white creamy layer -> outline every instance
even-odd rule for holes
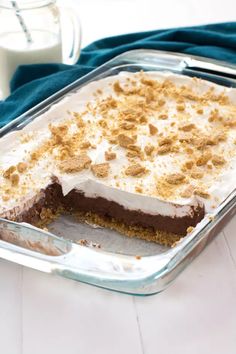
[[[165,216],[180,217],[192,213],[192,206],[204,203],[207,212],[221,203],[235,187],[236,167],[236,161],[235,154],[231,157],[226,169],[216,177],[207,176],[202,180],[209,187],[210,199],[204,199],[199,197],[185,198],[163,199],[151,193],[155,188],[155,182],[157,175],[174,173],[178,173],[182,157],[177,156],[175,161],[167,155],[158,155],[154,162],[144,161],[143,163],[150,173],[137,179],[120,173],[128,164],[128,160],[125,154],[125,149],[117,145],[110,145],[107,140],[101,138],[101,132],[91,125],[91,136],[88,137],[90,142],[96,144],[96,149],[91,149],[88,154],[94,164],[106,162],[103,155],[111,146],[113,152],[117,153],[117,158],[109,162],[111,170],[108,177],[103,179],[95,177],[89,169],[76,173],[69,174],[63,173],[58,169],[58,165],[53,156],[45,154],[44,158],[39,160],[29,173],[20,175],[20,185],[25,184],[24,189],[17,187],[15,195],[5,202],[3,198],[2,186],[6,187],[6,182],[1,173],[11,166],[28,159],[31,152],[42,144],[45,140],[50,138],[49,123],[57,125],[70,118],[69,112],[83,112],[86,108],[87,103],[93,103],[95,99],[94,94],[98,89],[103,91],[100,97],[115,96],[112,85],[117,79],[124,86],[127,82],[127,78],[134,78],[132,73],[123,72],[116,76],[105,78],[88,84],[65,98],[50,108],[46,113],[42,114],[20,131],[13,132],[0,139],[0,215],[6,215],[11,209],[29,207],[31,199],[49,184],[52,177],[56,176],[61,183],[64,195],[68,194],[73,189],[77,189],[85,193],[89,197],[102,197],[115,202],[131,210],[138,210],[153,215],[160,214]],[[214,87],[216,93],[224,92],[230,99],[232,103],[236,104],[236,89],[227,88],[201,80],[195,81],[190,78],[166,72],[148,72],[146,75],[153,79],[160,81],[169,80],[178,85],[185,85],[192,88],[198,94],[206,92],[210,87]],[[206,108],[202,116],[197,115],[191,105],[187,106],[188,112],[193,115],[194,124],[208,130],[207,121],[210,111],[217,103],[213,103],[211,107]],[[143,127],[143,133],[138,131],[138,143],[142,148],[151,141],[155,142],[155,137],[151,137],[146,134],[145,127]],[[165,132],[166,120],[158,120],[154,117],[150,122],[157,126],[159,131]],[[233,129],[226,144],[232,145],[236,138],[236,133]],[[167,102],[168,114],[173,116],[176,112],[171,102]],[[95,117],[90,113],[84,116],[84,121],[100,119],[102,117]],[[138,183],[143,189],[143,193],[137,193],[134,188]],[[72,125],[70,129],[78,129]],[[30,136],[27,142],[26,135]]]

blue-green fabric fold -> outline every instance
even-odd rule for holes
[[[0,126],[2,126],[59,90],[117,55],[129,50],[143,48],[179,52],[212,58],[225,61],[236,64],[236,22],[231,22],[192,27],[161,30],[121,35],[102,39],[94,42],[83,49],[77,64],[72,66],[61,64],[45,64],[23,65],[18,68],[11,82],[11,95],[4,101],[0,101]]]

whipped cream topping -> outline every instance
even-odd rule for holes
[[[64,196],[74,189],[84,192],[86,196],[95,198],[99,196],[118,203],[128,209],[137,210],[153,215],[160,214],[165,216],[180,217],[192,213],[194,208],[203,204],[208,213],[224,200],[235,187],[236,163],[236,129],[232,120],[236,112],[236,89],[226,88],[206,81],[165,72],[132,73],[122,72],[120,74],[89,83],[76,92],[70,94],[21,130],[9,133],[0,140],[0,215],[7,216],[14,210],[18,213],[20,209],[29,208],[36,198],[51,182],[54,177],[61,183]],[[86,153],[93,165],[104,163],[109,164],[109,174],[103,178],[96,176],[90,168],[68,173],[59,168],[61,160],[70,158],[63,144],[48,148],[48,142],[52,139],[53,127],[64,127],[61,132],[65,142],[73,140],[75,154]],[[151,111],[146,110],[143,121],[141,116],[139,123],[127,120],[125,126],[120,124],[120,112],[132,116],[132,109],[137,106],[142,107],[144,100],[146,105],[150,101]],[[217,134],[222,130],[224,136],[216,143],[210,141],[205,150],[191,142],[197,140],[202,133],[205,137]],[[23,162],[27,164],[27,170],[20,173],[17,169],[11,173],[19,176],[18,182],[6,176],[6,170]],[[135,175],[126,173],[128,167],[137,164],[145,169],[144,173]],[[117,138],[121,135],[132,138],[134,143],[124,147]],[[115,159],[106,161],[105,152],[115,153]],[[189,137],[192,124],[197,131],[197,135]],[[147,94],[139,96],[138,89],[145,87]],[[201,163],[201,159],[207,153],[211,157],[205,162]],[[190,161],[196,166],[185,169],[184,165]],[[154,81],[159,86],[157,91],[150,89]],[[183,90],[183,99],[179,95],[179,90]],[[150,152],[145,149],[151,146]]]

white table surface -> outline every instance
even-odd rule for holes
[[[110,292],[32,270],[1,260],[0,265],[0,354],[155,354],[212,354],[236,354],[236,218],[234,218],[211,244],[178,278],[167,290],[160,294],[149,297],[134,297]],[[83,30],[83,46],[98,38],[121,33],[221,21],[231,21],[235,20],[236,6],[235,0],[204,0],[199,6],[200,0],[152,0],[115,0],[80,0],[76,1],[80,14]]]

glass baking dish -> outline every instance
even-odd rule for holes
[[[165,289],[176,277],[204,248],[217,234],[227,221],[235,213],[236,197],[235,189],[220,206],[211,214],[206,215],[193,231],[171,248],[140,240],[135,238],[131,239],[121,235],[116,232],[92,225],[75,222],[72,216],[61,216],[48,227],[49,231],[45,231],[24,223],[11,222],[0,218],[0,257],[13,262],[42,271],[58,275],[112,290],[137,295],[148,295],[157,293]],[[89,82],[125,71],[135,72],[140,70],[147,71],[169,71],[174,73],[202,78],[229,87],[236,87],[236,67],[220,62],[198,57],[154,50],[133,50],[120,55],[83,77],[58,92],[16,119],[0,130],[0,137],[13,131],[21,129],[56,103]]]

